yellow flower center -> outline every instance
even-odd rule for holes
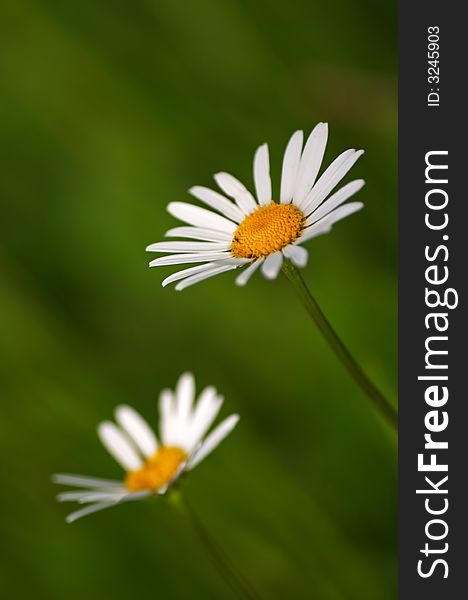
[[[128,490],[132,492],[146,491],[147,490],[156,491],[171,480],[174,477],[182,463],[187,460],[188,456],[183,450],[177,447],[165,446],[161,446],[154,455],[147,459],[143,466],[136,470],[128,472],[125,480],[125,484]]]
[[[257,259],[279,251],[296,240],[302,233],[305,223],[305,218],[303,214],[294,204],[279,204],[273,201],[268,205],[261,206],[252,213],[244,218],[235,231],[231,244],[231,251],[234,257]]]

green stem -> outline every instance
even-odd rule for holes
[[[253,600],[261,600],[261,598],[251,585],[229,562],[222,551],[207,530],[200,520],[187,504],[184,500],[180,492],[176,491],[171,495],[171,502],[178,510],[184,514],[201,544],[209,556],[214,566],[224,581],[238,597]]]
[[[339,337],[327,319],[312,295],[300,273],[289,260],[283,262],[283,272],[292,285],[307,311],[335,354],[361,389],[371,401],[378,411],[394,429],[398,432],[398,414],[396,409],[368,377]]]

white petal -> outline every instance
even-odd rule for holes
[[[190,417],[195,396],[195,381],[192,373],[183,373],[180,377],[176,386],[175,394],[176,400],[176,416],[178,424],[178,429],[181,430],[181,435],[182,439],[186,437],[186,433],[188,426],[188,422]]]
[[[70,514],[66,518],[66,523],[71,523],[75,521],[80,518],[93,513],[101,510],[107,508],[121,504],[125,502],[139,500],[149,496],[152,492],[145,491],[143,492],[129,493],[125,496],[119,500],[110,502],[99,502],[97,503]]]
[[[216,242],[221,241],[232,241],[232,235],[221,231],[216,231],[212,229],[201,228],[199,227],[183,226],[174,228],[167,231],[165,235],[167,237],[178,237],[202,240],[203,241],[212,241]]]
[[[302,268],[306,266],[308,259],[308,254],[307,250],[297,245],[289,245],[283,249],[283,253],[286,258],[290,259],[293,264],[298,267]]]
[[[337,172],[339,172],[343,165],[349,160],[355,156],[356,150],[354,149],[348,149],[340,154],[327,168],[322,174],[307,196],[303,203],[302,209],[307,215],[320,204],[323,199],[323,196],[322,190],[329,180],[334,178]],[[320,195],[322,200],[318,201],[315,199]]]
[[[234,268],[237,266],[242,266],[249,259],[236,259],[231,257],[225,260],[219,261],[211,262],[181,270],[174,273],[169,276],[162,281],[162,286],[164,287],[171,283],[188,277],[195,274],[204,272],[209,271],[214,267],[219,267],[223,265],[230,264]]]
[[[291,202],[296,184],[297,176],[299,167],[303,142],[303,132],[298,129],[291,137],[286,148],[283,161],[281,180],[281,184],[280,203],[287,203]]]
[[[237,264],[233,263],[223,264],[220,266],[214,267],[210,269],[186,278],[179,282],[175,287],[176,291],[180,291],[190,286],[209,278],[214,276],[237,268]]]
[[[205,263],[206,264],[199,265],[178,271],[164,279],[162,282],[162,286],[165,287],[171,283],[187,277],[194,274],[209,270],[217,264],[215,262]]]
[[[194,242],[182,241],[170,241],[166,242],[159,242],[149,245],[145,250],[149,252],[185,252],[191,253],[198,252],[216,252],[229,250],[230,246],[229,242],[204,242],[198,241]]]
[[[90,493],[86,496],[82,497],[77,500],[79,504],[86,504],[94,502],[121,502],[127,497],[129,493],[127,489],[125,489],[120,493],[98,492],[94,492]]]
[[[135,449],[121,431],[112,422],[101,422],[98,427],[98,434],[103,444],[116,461],[127,471],[135,470],[141,467],[142,461]]]
[[[297,178],[296,188],[294,192],[294,202],[297,206],[301,207],[307,195],[311,189],[315,181],[321,166],[328,138],[328,125],[325,123],[320,123],[314,128],[307,141],[302,155]]]
[[[238,179],[227,173],[222,172],[214,175],[214,178],[219,187],[229,196],[233,198],[244,215],[248,215],[259,207],[251,193],[247,189]]]
[[[178,202],[170,202],[167,208],[168,212],[175,217],[191,225],[196,226],[223,231],[227,233],[233,234],[236,228],[236,224],[226,218],[211,211],[188,203]]]
[[[243,220],[244,216],[243,212],[233,203],[217,192],[202,186],[194,186],[188,192],[211,207],[217,210],[230,219],[239,223]]]
[[[207,262],[219,260],[224,260],[232,257],[231,252],[216,252],[218,253],[210,252],[198,253],[183,253],[160,257],[149,262],[150,267],[161,266]]]
[[[257,150],[254,157],[254,178],[257,196],[259,204],[263,205],[270,204],[272,197],[269,160],[268,145],[263,143]]]
[[[144,419],[131,407],[127,405],[120,405],[115,412],[116,421],[129,436],[136,445],[146,457],[150,457],[156,452],[158,445],[156,437],[152,429]]]
[[[163,445],[170,446],[175,444],[174,428],[176,412],[175,411],[175,400],[173,392],[168,389],[163,389],[160,394],[159,399],[160,421],[159,419],[160,430],[160,434]]]
[[[356,193],[364,186],[365,183],[363,179],[353,181],[344,186],[323,203],[322,205],[309,216],[307,220],[307,225],[311,225],[321,219]]]
[[[187,434],[187,443],[188,451],[191,452],[197,445],[213,423],[223,403],[223,398],[217,395],[215,388],[210,386],[206,388],[200,395]]]
[[[66,523],[72,523],[77,520],[83,517],[88,515],[110,507],[115,505],[117,502],[109,502],[105,503],[97,503],[69,514],[66,518]]]
[[[364,152],[363,150],[358,151],[348,150],[341,154],[327,169],[322,175],[305,200],[303,206],[303,212],[307,215],[314,211],[328,195],[331,191],[347,173]]]
[[[88,491],[81,491],[65,492],[58,494],[56,498],[58,502],[76,501],[80,503],[99,502],[111,502],[118,501],[128,494],[127,488],[123,488],[119,491]]]
[[[260,267],[264,260],[263,258],[260,258],[250,264],[247,268],[243,269],[235,281],[238,286],[242,286],[246,285],[250,278],[259,267]]]
[[[361,209],[364,205],[360,202],[352,202],[339,207],[317,222],[306,229],[299,240],[301,244],[315,237],[329,232],[333,224]]]
[[[217,426],[207,437],[203,442],[201,446],[193,455],[187,467],[188,469],[192,469],[197,465],[218,446],[221,441],[233,430],[239,420],[239,416],[235,414],[228,417]]]
[[[122,482],[120,481],[89,477],[85,476],[68,474],[55,474],[51,477],[53,482],[59,484],[81,487],[105,488],[114,487],[120,488],[122,486]]]
[[[283,259],[283,255],[281,251],[279,251],[272,254],[268,255],[262,265],[262,272],[264,276],[268,279],[275,279],[277,276],[281,268]]]
[[[304,243],[312,239],[328,233],[332,230],[332,224],[329,223],[326,218],[321,221],[317,223],[306,229],[302,236],[294,243],[299,244]]]

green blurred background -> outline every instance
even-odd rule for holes
[[[3,0],[0,10],[0,190],[2,205],[0,223],[0,477],[1,593],[4,598],[62,599],[193,598],[233,598],[206,558],[190,530],[163,502],[130,504],[108,510],[70,526],[63,519],[74,506],[56,504],[49,474],[60,471],[119,478],[122,472],[100,445],[94,429],[121,402],[131,403],[155,424],[158,390],[173,385],[182,370],[193,369],[200,386],[215,384],[226,396],[223,413],[240,412],[242,420],[235,432],[190,478],[186,497],[235,564],[253,581],[264,598],[308,598],[322,600],[384,600],[396,598],[396,445],[392,434],[375,414],[314,329],[286,281],[267,282],[257,275],[245,289],[236,289],[232,272],[180,293],[160,287],[161,278],[175,269],[149,270],[145,245],[162,239],[166,229],[177,224],[164,210],[169,201],[190,199],[186,191],[193,184],[212,185],[211,173],[227,169],[252,187],[252,157],[257,144],[269,141],[274,187],[278,191],[282,152],[291,133],[299,127],[309,131],[320,120],[331,123],[327,162],[347,147],[366,148],[366,153],[351,175],[368,181],[359,197],[366,209],[336,226],[332,234],[309,242],[310,261],[304,275],[331,321],[381,388],[394,400],[396,391],[396,4],[367,0],[198,0]]]

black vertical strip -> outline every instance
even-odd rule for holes
[[[462,141],[466,130],[466,24],[464,3],[446,1],[406,2],[400,0],[399,56],[399,420],[399,599],[468,599],[468,396],[467,392],[468,358],[465,338],[468,334],[466,302],[467,283],[468,229],[465,218],[468,196],[461,183],[468,173],[467,152]],[[454,305],[458,294],[458,308],[428,307],[425,295],[426,288],[447,296],[449,305]],[[423,454],[424,465],[433,460],[440,466],[448,465],[448,471],[418,471],[418,454]],[[448,169],[432,169],[426,182],[426,152],[448,152],[431,156],[429,160],[435,165],[448,165]],[[448,449],[425,449],[425,434],[431,434],[431,440],[448,444]],[[429,65],[430,53],[436,51],[430,42],[438,44],[437,65]],[[439,385],[428,398],[434,401],[432,407],[424,400],[427,387]],[[418,376],[447,376],[447,381],[418,380]],[[425,197],[429,191],[428,204],[443,205],[446,193],[448,201],[446,208],[428,208]],[[433,230],[425,224],[426,213],[432,226],[440,226],[448,219],[447,227]],[[426,343],[431,350],[447,350],[448,354],[427,354]],[[442,385],[447,387],[449,396],[444,405]],[[437,305],[437,296],[432,292],[427,301]],[[447,507],[446,513],[430,514],[428,510],[443,511]],[[445,368],[428,368],[426,357],[431,365]],[[417,494],[417,489],[432,492]],[[427,78],[438,74],[439,80]],[[444,279],[447,274],[447,282],[432,282]],[[450,421],[444,429],[446,415]]]

